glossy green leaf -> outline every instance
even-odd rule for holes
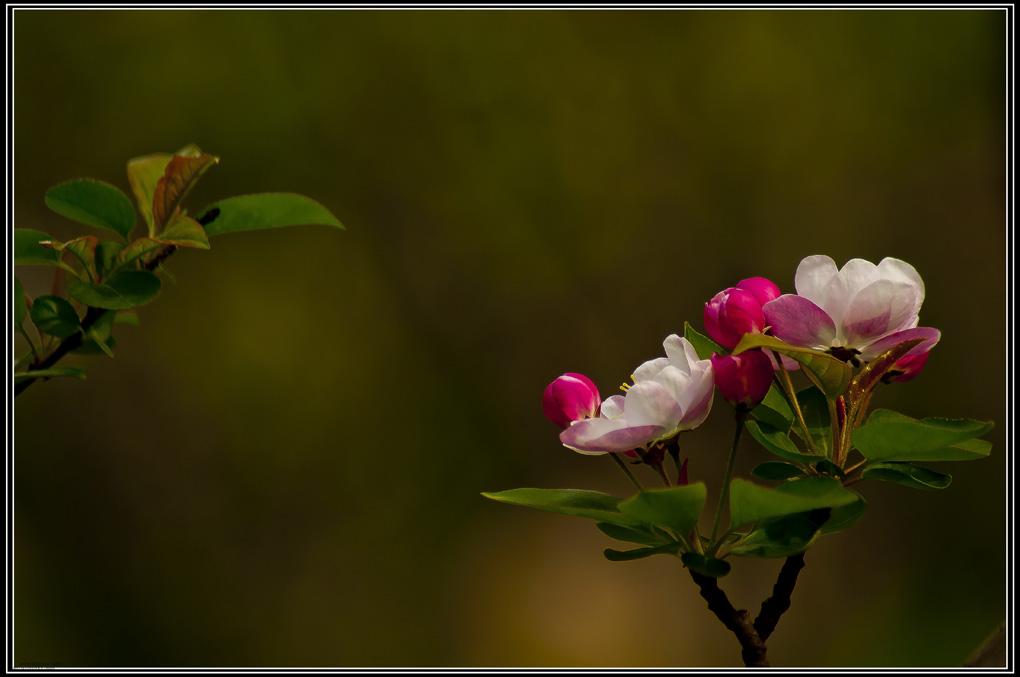
[[[619,525],[605,522],[599,522],[595,526],[606,535],[614,539],[626,542],[652,546],[656,546],[662,544],[666,539],[661,535],[644,530],[635,529]]]
[[[817,387],[811,386],[798,392],[796,396],[806,425],[812,447],[820,456],[829,456],[832,446],[832,431],[829,405],[823,393]],[[794,432],[803,438],[803,433],[799,425],[791,427]]]
[[[45,204],[51,209],[61,215],[83,224],[111,230],[126,239],[135,225],[135,212],[128,197],[117,188],[104,182],[91,179],[80,179],[62,183],[48,190],[45,196]]]
[[[645,524],[630,516],[622,514],[617,508],[622,499],[604,493],[586,490],[562,489],[520,488],[500,492],[482,493],[485,497],[501,502],[544,510],[561,514],[586,518],[618,525],[641,528],[647,528]]]
[[[152,206],[153,224],[157,232],[171,222],[184,198],[208,168],[219,162],[219,158],[208,154],[173,155],[165,166],[163,176],[157,181],[153,191]]]
[[[862,474],[862,478],[879,480],[897,483],[913,488],[927,490],[937,490],[946,488],[951,483],[951,476],[906,462],[882,462],[867,466]]]
[[[685,322],[684,331],[684,337],[691,343],[700,360],[704,360],[709,359],[714,352],[720,355],[726,355],[730,352],[710,338],[698,332],[687,322]]]
[[[820,532],[824,534],[836,533],[854,526],[863,516],[867,507],[865,499],[851,490],[847,489],[857,497],[853,502],[843,505],[831,508],[831,514],[829,518],[821,527]]]
[[[795,417],[793,411],[780,391],[774,383],[770,388],[764,400],[751,411],[751,415],[756,419],[784,432],[789,432]]]
[[[622,551],[611,549],[607,549],[603,551],[605,558],[615,562],[636,560],[658,554],[676,554],[682,546],[679,542],[675,542],[644,548],[639,548],[626,551]]]
[[[33,322],[38,329],[47,334],[63,339],[76,333],[80,327],[80,320],[73,306],[61,297],[52,295],[36,297],[32,305],[30,313]]]
[[[800,364],[806,376],[830,399],[834,399],[843,393],[851,383],[852,371],[847,364],[821,351],[793,346],[773,337],[760,334],[745,334],[733,351],[734,355],[755,348],[764,348],[786,355]]]
[[[819,534],[819,527],[812,521],[802,516],[794,515],[769,522],[749,534],[734,545],[731,551],[733,555],[760,558],[778,558],[787,557],[804,551],[815,541]]]
[[[146,304],[156,298],[161,288],[160,279],[152,273],[145,271],[120,271],[99,284],[84,282],[77,282],[68,289],[69,295],[76,300],[89,306],[107,309],[125,309]]]
[[[66,367],[55,367],[47,369],[34,370],[25,372],[15,373],[14,377],[15,381],[33,378],[71,377],[72,378],[85,379],[85,369],[81,367]]]
[[[149,235],[152,236],[155,232],[152,208],[155,189],[158,182],[163,176],[167,165],[173,156],[169,154],[154,154],[133,159],[128,162],[127,171],[129,182],[135,197],[138,210],[147,226]]]
[[[694,552],[687,552],[680,556],[683,563],[688,569],[709,577],[716,578],[720,578],[728,574],[731,569],[731,565],[724,560],[715,558],[709,558]]]
[[[798,467],[788,463],[780,462],[766,462],[759,465],[752,470],[751,474],[759,478],[767,480],[784,480],[803,475],[803,471]]]
[[[854,502],[857,495],[841,486],[840,482],[832,478],[817,477],[793,480],[773,489],[758,486],[738,478],[733,480],[730,486],[730,505],[731,523],[733,527],[768,519],[809,511],[814,509],[834,507]]]
[[[337,218],[319,203],[305,196],[289,193],[264,193],[228,198],[212,205],[203,210],[197,220],[200,221],[214,209],[219,210],[218,216],[205,227],[206,234],[210,236],[226,233],[301,225],[324,225],[343,229],[343,226]]]
[[[680,487],[670,487],[645,490],[618,505],[619,511],[634,518],[641,522],[653,524],[681,533],[685,533],[692,529],[697,523],[707,496],[707,491],[704,483],[699,482]]]
[[[153,239],[163,244],[198,248],[203,249],[209,249],[210,245],[205,230],[197,221],[178,212],[173,216],[169,225]]]
[[[35,230],[14,228],[14,263],[20,265],[26,264],[59,265],[60,259],[60,253],[53,248],[38,244],[43,241],[52,242],[52,238],[48,234]]]
[[[28,310],[27,303],[27,298],[20,280],[15,276],[14,280],[13,301],[13,318],[15,330],[22,326]]]
[[[992,446],[985,441],[973,439],[991,430],[994,423],[965,419],[953,419],[931,418],[916,420],[898,413],[885,410],[876,410],[869,418],[868,423],[853,432],[851,438],[854,445],[869,461],[934,461],[967,460],[987,457]]]
[[[823,457],[803,452],[791,441],[788,433],[777,429],[764,422],[749,421],[745,422],[745,427],[752,437],[767,450],[781,458],[792,461],[808,463],[815,463]]]

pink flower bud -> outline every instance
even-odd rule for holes
[[[566,373],[554,380],[546,389],[543,396],[543,409],[548,419],[561,428],[566,429],[572,422],[596,416],[602,400],[593,382],[585,376],[577,373]]]
[[[765,397],[771,385],[773,374],[772,363],[764,353],[758,350],[751,350],[738,355],[720,356],[715,352],[710,358],[715,376],[715,383],[720,393],[733,405],[739,409],[749,410],[759,404]]]
[[[704,316],[705,325],[710,337],[725,348],[734,348],[745,333],[761,333],[766,325],[760,302],[753,292],[734,287],[721,291],[705,305]]]
[[[882,379],[887,382],[904,382],[909,381],[918,376],[924,368],[927,361],[930,355],[930,351],[899,359],[893,367]]]
[[[752,293],[761,305],[778,298],[781,294],[779,287],[769,280],[762,277],[755,277],[742,280],[736,285],[736,287]]]

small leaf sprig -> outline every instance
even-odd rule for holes
[[[227,198],[201,209],[193,219],[183,207],[183,200],[207,170],[220,161],[191,144],[173,154],[161,153],[134,158],[127,163],[127,178],[146,232],[132,240],[138,218],[130,199],[114,185],[90,178],[76,179],[56,185],[45,193],[45,205],[63,217],[117,236],[111,240],[88,234],[60,243],[41,230],[14,228],[14,265],[42,265],[56,268],[52,293],[30,298],[16,275],[13,286],[13,327],[28,343],[28,350],[14,364],[14,392],[16,397],[35,382],[54,377],[86,378],[84,367],[56,365],[68,354],[113,356],[115,325],[140,323],[133,309],[152,302],[162,290],[161,277],[173,279],[164,262],[180,248],[210,249],[209,237],[226,233],[301,225],[322,225],[343,229],[343,225],[327,208],[310,198],[295,193],[262,193]]]
[[[737,637],[745,666],[768,666],[766,642],[789,607],[806,551],[819,537],[845,530],[861,521],[868,503],[852,486],[865,480],[886,481],[921,490],[945,489],[952,477],[918,463],[980,459],[989,456],[992,444],[981,438],[994,424],[970,419],[915,418],[880,408],[867,413],[878,385],[912,380],[920,374],[941,335],[939,330],[918,326],[918,313],[925,294],[922,280],[911,265],[889,257],[877,265],[855,258],[839,270],[828,256],[810,256],[798,265],[795,294],[781,294],[778,286],[765,278],[748,278],[716,295],[704,307],[707,337],[685,322],[683,337],[673,334],[664,341],[665,354],[637,367],[623,392],[603,401],[594,383],[582,374],[567,373],[554,380],[545,391],[543,405],[548,418],[562,428],[559,440],[568,448],[586,455],[609,455],[639,492],[627,499],[589,490],[524,488],[482,494],[496,501],[595,520],[597,528],[612,539],[641,546],[627,550],[606,549],[603,556],[612,561],[630,561],[661,554],[677,557],[688,570],[710,610]],[[681,460],[681,440],[708,417],[716,390],[732,405],[736,427],[710,531],[701,532],[708,492],[704,481],[688,481],[688,457]],[[733,607],[717,582],[731,571],[731,558],[786,558],[770,597],[763,602],[757,618]],[[733,476],[734,461],[745,428],[761,448],[780,459],[762,462],[750,472],[756,479],[779,483],[770,487]],[[646,489],[630,467],[649,467],[665,486]],[[672,459],[675,475],[666,468],[666,456]],[[724,510],[729,514],[729,525],[721,529]]]

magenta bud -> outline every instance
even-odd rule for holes
[[[732,287],[720,292],[705,305],[704,316],[705,325],[710,337],[725,348],[734,348],[745,333],[762,333],[766,324],[760,303],[752,291]]]
[[[768,279],[761,277],[755,277],[742,280],[735,286],[751,293],[756,297],[759,304],[763,306],[764,304],[777,298],[781,295],[779,287]]]
[[[561,428],[566,429],[572,422],[596,416],[602,400],[594,383],[584,375],[575,373],[566,373],[554,380],[546,389],[543,396],[543,409],[548,419]]]
[[[722,396],[738,409],[749,410],[758,405],[765,397],[769,390],[773,375],[772,363],[764,353],[758,350],[751,350],[737,355],[721,356],[715,353],[710,357],[715,377],[715,383]]]
[[[924,368],[930,355],[930,351],[903,358],[896,362],[883,379],[887,381],[904,382],[909,381],[918,376]]]

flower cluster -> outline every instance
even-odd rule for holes
[[[762,277],[747,278],[720,292],[705,304],[703,317],[707,334],[723,349],[701,359],[688,339],[672,334],[663,343],[666,355],[646,362],[633,371],[633,385],[623,386],[626,395],[615,395],[603,401],[593,381],[578,373],[567,373],[554,380],[545,391],[543,405],[547,417],[562,429],[560,440],[567,447],[584,454],[622,453],[635,457],[635,450],[649,449],[701,424],[709,414],[715,389],[740,412],[750,411],[766,397],[777,369],[796,369],[797,362],[756,348],[730,355],[747,334],[769,335],[791,346],[824,352],[856,368],[904,342],[922,338],[886,372],[885,381],[907,381],[920,374],[941,334],[936,329],[917,326],[919,310],[924,297],[924,284],[914,268],[901,260],[886,257],[877,265],[855,258],[838,270],[831,257],[820,255],[806,257],[798,266],[795,278],[796,294],[781,294],[779,286]]]

